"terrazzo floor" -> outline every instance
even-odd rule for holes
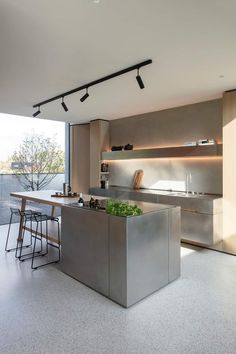
[[[59,266],[52,265],[31,272],[29,262],[19,263],[15,258],[13,253],[5,254],[4,249],[6,226],[0,226],[0,353],[9,354],[19,353],[50,354],[58,353],[101,354],[151,354],[155,353],[166,354],[170,353],[177,354],[236,354],[236,257],[208,250],[187,246],[182,248],[182,273],[181,278],[129,309],[125,309],[109,300],[64,274],[60,271]]]

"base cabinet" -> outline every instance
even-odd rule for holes
[[[150,203],[140,203],[149,205],[149,211],[139,216],[129,217],[122,217],[112,216],[103,212],[66,206],[62,207],[62,233],[61,237],[62,257],[61,265],[62,271],[85,284],[123,306],[128,307],[141,300],[176,279],[180,276],[180,207],[154,205],[154,210],[150,212]]]
[[[159,193],[148,193],[145,191],[137,191],[118,188],[111,188],[104,193],[100,188],[90,188],[90,192],[95,195],[103,196],[120,199],[126,199],[171,205],[176,205],[181,207],[181,240],[191,243],[197,243],[208,246],[213,245],[221,240],[222,240],[222,198],[218,197],[214,198],[205,198],[201,196],[197,197],[184,197],[173,195],[170,193],[167,195]]]
[[[221,240],[222,236],[222,214],[205,214],[194,212],[189,211],[181,210],[181,236],[182,240],[191,241],[206,245],[212,245],[216,243]]]

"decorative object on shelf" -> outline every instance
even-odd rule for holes
[[[132,145],[128,143],[128,144],[124,146],[124,150],[133,150],[133,145]]]
[[[105,189],[106,184],[106,180],[102,180],[100,181],[101,187],[101,189]]]
[[[137,70],[137,74],[136,79],[138,83],[140,89],[144,89],[144,84],[141,77],[139,73],[139,69],[144,66],[148,65],[152,63],[152,59],[149,59],[134,65],[118,71],[111,74],[78,87],[71,90],[55,96],[53,97],[40,102],[33,105],[33,108],[37,108],[37,112],[33,113],[33,117],[34,117],[38,116],[41,112],[40,107],[58,99],[62,99],[62,106],[63,108],[67,113],[68,109],[64,101],[64,97],[75,93],[82,90],[86,90],[86,91],[85,95],[79,100],[82,102],[89,97],[88,90],[91,86],[94,86],[103,82],[109,80],[127,73],[134,70]]]
[[[136,170],[134,174],[133,183],[133,188],[135,189],[139,189],[141,184],[142,179],[144,174],[143,170]]]
[[[101,166],[101,172],[108,172],[108,169],[109,167],[107,163],[102,163]]]
[[[123,146],[112,146],[111,149],[111,151],[119,151],[123,150]]]
[[[200,145],[215,145],[217,143],[215,139],[201,139],[197,141],[197,144]]]
[[[182,145],[185,146],[197,146],[197,142],[195,141],[191,141],[193,142],[186,142]]]
[[[101,165],[100,178],[100,182],[102,190],[103,189],[108,189],[109,187],[109,174],[108,169],[109,167],[107,163],[103,162]]]
[[[128,202],[109,200],[108,200],[106,204],[106,213],[113,215],[126,217],[129,216],[137,216],[142,214],[142,209],[138,207],[136,206],[138,205],[129,205]]]

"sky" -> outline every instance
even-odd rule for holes
[[[32,132],[43,134],[49,137],[55,136],[55,140],[64,151],[65,131],[65,123],[63,122],[52,121],[43,119],[25,117],[6,114],[0,113],[0,161],[4,161],[8,159],[14,152],[21,143],[26,134],[30,134]]]

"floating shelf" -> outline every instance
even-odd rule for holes
[[[171,147],[161,148],[143,149],[137,150],[126,150],[118,151],[102,152],[102,157],[101,155],[102,160],[113,160],[136,159],[161,158],[181,158],[204,157],[211,157],[222,156],[222,144],[215,144],[213,145],[208,145],[186,146]]]

